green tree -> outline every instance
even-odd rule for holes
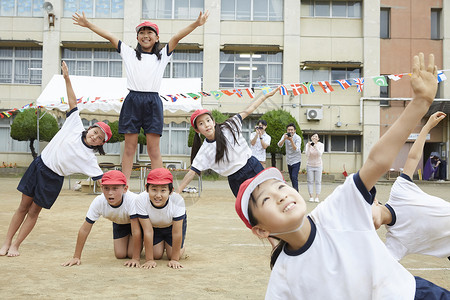
[[[280,148],[277,144],[283,134],[286,133],[286,126],[291,123],[294,123],[296,127],[296,133],[302,138],[302,131],[295,118],[288,112],[281,109],[270,111],[264,114],[260,119],[266,120],[268,125],[267,126],[266,132],[272,137],[270,146],[265,150],[269,153],[271,153],[271,162],[272,166],[276,166],[276,154],[279,153],[285,156],[285,147]],[[301,148],[302,152],[304,149],[304,145],[302,142]]]
[[[34,147],[34,142],[37,138],[37,113],[36,109],[32,108],[31,109],[27,109],[19,113],[15,118],[11,126],[11,131],[10,136],[14,139],[20,141],[30,141],[30,149],[32,153],[33,158],[36,158],[37,154]],[[57,120],[53,116],[48,113],[44,113],[44,114],[40,116],[39,125],[39,137],[40,141],[45,141],[49,142],[59,130]]]
[[[108,124],[110,127],[112,134],[112,136],[108,142],[109,143],[114,143],[124,141],[124,135],[119,133],[118,130],[118,121],[115,121]]]

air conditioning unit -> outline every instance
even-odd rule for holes
[[[321,120],[323,117],[323,110],[321,109],[307,109],[306,116],[307,116],[307,120]]]

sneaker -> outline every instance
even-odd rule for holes
[[[309,202],[314,202],[314,198],[310,197]]]
[[[315,198],[314,201],[314,202],[319,203],[320,202],[319,198]]]

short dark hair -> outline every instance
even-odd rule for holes
[[[288,127],[294,127],[294,128],[296,131],[296,127],[294,123],[290,123],[286,126],[286,130]]]
[[[257,124],[261,124],[265,126],[267,126],[267,122],[268,121],[262,119],[258,120]]]
[[[173,183],[168,183],[168,185],[167,183],[168,187],[170,194],[173,190]],[[147,183],[146,186],[146,190],[148,193],[149,186],[154,184]]]

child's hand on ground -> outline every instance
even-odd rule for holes
[[[145,262],[141,267],[142,268],[149,269],[154,268],[158,265],[157,264],[154,260],[149,260]]]
[[[439,111],[430,116],[430,117],[424,127],[427,127],[429,131],[430,130],[435,127],[438,123],[446,117],[446,114],[442,112]]]
[[[69,77],[69,73],[67,65],[66,65],[65,61],[63,61],[61,67],[63,75],[64,78],[68,78]]]
[[[61,266],[70,266],[68,267],[75,265],[79,265],[81,264],[81,260],[78,258],[73,258],[69,260],[64,263],[61,264]]]
[[[175,269],[180,269],[184,267],[179,263],[179,261],[174,260],[170,260],[167,265],[168,265],[168,267]]]
[[[419,52],[419,55],[414,56],[413,63],[413,72],[411,78],[411,84],[414,91],[416,97],[422,98],[431,104],[433,101],[436,94],[437,88],[437,68],[434,62],[434,55],[432,54],[429,55],[429,60],[428,65],[429,66],[425,67],[424,54]]]
[[[76,14],[72,15],[72,20],[75,22],[72,24],[78,25],[82,27],[88,27],[89,23],[86,17],[84,12],[83,11],[81,16],[79,13],[74,13]]]
[[[139,268],[140,266],[140,261],[135,259],[133,259],[126,261],[124,264],[124,266],[129,267],[135,267]]]
[[[201,12],[200,12],[198,17],[196,21],[196,25],[199,26],[201,26],[205,24],[208,18],[210,13],[209,12],[207,9],[206,12],[204,14]]]

